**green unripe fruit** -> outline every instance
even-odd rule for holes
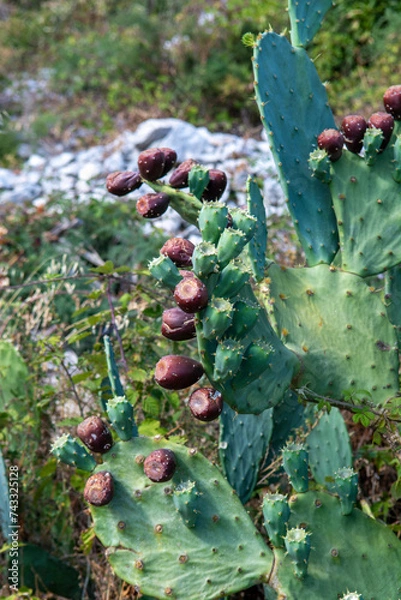
[[[283,466],[295,491],[301,493],[308,491],[308,453],[302,444],[288,443],[282,451],[283,461]]]
[[[107,413],[111,423],[120,438],[121,439],[126,441],[131,439],[136,432],[136,428],[134,418],[134,410],[132,404],[124,397],[114,397],[116,398],[109,399],[107,403]]]
[[[88,472],[92,471],[96,466],[96,462],[93,456],[89,454],[85,447],[83,446],[69,434],[63,434],[53,444],[51,451],[60,461]]]
[[[294,572],[296,576],[302,579],[307,575],[308,562],[311,548],[311,539],[310,541],[311,534],[300,528],[292,528],[287,533],[284,539],[285,547],[289,556],[292,560],[294,568]]]

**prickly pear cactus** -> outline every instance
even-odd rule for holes
[[[337,130],[324,87],[306,50],[331,4],[331,0],[289,1],[290,38],[268,31],[258,36],[253,45],[255,95],[293,221],[306,258],[306,266],[285,269],[268,258],[268,235],[263,198],[255,179],[248,179],[246,209],[228,206],[222,200],[227,182],[225,173],[185,160],[164,180],[176,161],[176,152],[166,148],[147,149],[138,157],[138,171],[109,175],[107,189],[120,197],[145,183],[152,189],[138,200],[137,211],[146,218],[160,217],[170,206],[199,229],[200,241],[195,247],[186,240],[170,240],[148,267],[152,276],[170,291],[174,313],[163,314],[161,332],[184,348],[186,340],[197,338],[198,357],[168,354],[155,365],[155,383],[173,391],[202,386],[187,404],[195,417],[205,421],[220,417],[220,457],[225,477],[197,451],[161,438],[140,438],[131,407],[124,395],[110,344],[105,344],[113,397],[103,406],[119,440],[97,460],[68,434],[53,445],[58,458],[91,472],[83,495],[89,503],[96,534],[107,548],[107,556],[116,573],[144,594],[157,598],[212,600],[264,582],[266,600],[333,599],[399,600],[401,596],[401,543],[389,529],[355,508],[358,490],[347,429],[337,408],[315,422],[316,412],[305,407],[308,399],[352,409],[356,400],[381,415],[389,401],[400,395],[399,376],[401,314],[401,210],[398,203],[401,189],[401,86],[393,86],[384,96],[385,113],[377,113],[368,120],[350,115]],[[258,533],[243,506],[253,495],[259,474],[273,460],[283,465],[295,492],[287,498],[278,488],[285,474],[281,471],[272,484],[277,490],[262,501],[265,527],[273,552]],[[309,483],[309,468],[316,481]]]

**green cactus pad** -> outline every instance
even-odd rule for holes
[[[52,447],[51,452],[62,462],[69,465],[74,466],[84,471],[90,472],[94,470],[96,466],[96,461],[84,446],[69,434],[63,434],[55,441]]]
[[[127,442],[117,442],[98,470],[106,470],[112,474],[115,490],[112,502],[102,507],[90,507],[96,535],[107,549],[107,556],[116,574],[129,583],[138,587],[141,593],[158,599],[195,600],[212,600],[248,587],[266,579],[272,566],[272,552],[261,538],[237,496],[216,467],[212,465],[198,452],[162,439],[135,438]],[[153,483],[144,475],[142,460],[159,447],[168,448],[173,451],[177,462],[177,468],[172,479],[166,483]],[[195,483],[198,494],[196,523],[192,528],[188,526],[174,503],[175,488],[188,481]]]
[[[246,336],[241,339],[242,346],[247,349],[259,344],[262,350],[268,347],[269,351],[264,370],[253,374],[248,372],[246,360],[243,362],[233,380],[224,381],[219,378],[214,378],[214,371],[215,354],[218,346],[216,340],[208,340],[203,337],[201,324],[197,323],[198,345],[200,355],[206,374],[214,388],[221,392],[225,400],[236,412],[258,414],[280,402],[290,385],[299,368],[299,362],[295,354],[286,348],[274,332],[265,312],[260,310],[255,324]],[[231,300],[235,303],[240,300],[250,304],[258,304],[249,282],[241,287],[241,293]]]
[[[178,268],[168,256],[163,255],[150,261],[149,265],[149,269],[152,275],[153,276],[164,285],[173,291],[176,286],[182,279]]]
[[[350,440],[347,428],[341,413],[338,408],[332,407],[329,413],[324,411],[320,416],[313,410],[311,415],[313,420],[318,416],[318,423],[313,428],[307,437],[306,442],[309,458],[309,466],[314,480],[321,485],[324,485],[329,491],[333,491],[335,486],[333,478],[334,474],[338,469],[346,467],[352,467],[352,454]]]
[[[214,244],[217,244],[222,233],[228,224],[228,209],[222,202],[205,202],[200,210],[198,218],[198,225],[204,241]]]
[[[290,515],[290,510],[287,497],[279,493],[273,494],[268,493],[264,496],[262,505],[264,520],[264,525],[270,540],[274,547],[284,547],[284,539],[287,529],[287,525]]]
[[[301,524],[311,535],[311,550],[309,558],[307,574],[302,580],[293,575],[291,559],[284,550],[275,549],[275,565],[269,581],[270,585],[274,587],[278,596],[291,600],[306,598],[310,600],[336,600],[350,589],[357,589],[359,593],[370,600],[398,600],[401,596],[401,543],[393,533],[385,526],[367,516],[358,509],[354,509],[350,515],[343,517],[339,500],[325,492],[316,492],[311,491],[290,498],[290,511],[289,527],[296,527]]]
[[[325,265],[320,265],[307,269],[296,268],[285,269],[272,264],[269,268],[271,302],[277,328],[287,346],[298,355],[302,363],[302,369],[297,384],[300,388],[304,386],[317,394],[334,399],[343,398],[345,393],[356,393],[379,405],[398,392],[398,360],[396,334],[386,315],[386,309],[379,296],[358,276],[340,271]]]
[[[398,309],[401,304],[401,267],[399,265],[388,270],[385,274],[385,302],[389,319],[395,328],[399,349],[401,348],[401,311]]]
[[[316,147],[317,136],[325,129],[335,127],[334,119],[328,104],[326,90],[320,81],[314,65],[303,48],[293,48],[286,38],[270,31],[258,37],[254,52],[254,69],[256,97],[264,126],[267,132],[278,169],[283,190],[288,199],[288,207],[293,219],[301,243],[309,264],[313,265],[322,262],[331,263],[339,248],[337,225],[329,189],[326,184],[313,177],[308,164],[309,155]]]
[[[334,4],[332,0],[316,0],[302,1],[290,0],[288,4],[288,9],[291,26],[291,40],[293,45],[305,47],[310,43],[320,27],[326,13]]]
[[[265,410],[260,415],[244,414],[238,414],[225,403],[220,419],[220,437],[219,450],[220,458],[224,472],[230,484],[236,491],[241,501],[245,504],[250,498],[257,482],[261,462],[264,457],[269,444],[272,430],[272,409]]]
[[[134,436],[138,436],[138,433],[134,419],[134,412],[133,405],[124,397],[114,397],[116,398],[109,399],[107,403],[107,413],[110,421],[113,427],[120,438],[120,439],[125,441],[130,439]]]
[[[247,206],[249,214],[255,217],[257,222],[254,234],[248,245],[248,253],[250,260],[252,271],[257,282],[263,280],[266,258],[267,239],[268,235],[266,223],[266,216],[263,198],[256,182],[253,178],[249,177],[247,181]]]
[[[303,493],[307,491],[309,486],[308,471],[308,453],[304,445],[290,442],[284,447],[282,452],[283,464],[284,469],[289,477],[291,484],[296,492]]]
[[[382,153],[377,155],[374,167],[369,166],[363,157],[344,150],[342,157],[332,165],[333,178],[330,187],[338,223],[342,256],[342,268],[365,277],[382,272],[401,262],[401,204],[399,200],[401,193],[401,184],[394,180],[393,147],[390,143]],[[400,127],[399,122],[395,126]]]

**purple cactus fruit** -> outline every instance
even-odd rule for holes
[[[391,114],[395,120],[401,120],[401,85],[394,85],[387,89],[383,96],[383,101],[386,112]]]
[[[162,320],[161,332],[163,336],[171,340],[180,341],[191,339],[196,336],[194,314],[190,313],[186,313],[178,307],[174,307],[163,311]]]
[[[87,418],[77,426],[77,435],[81,440],[92,452],[105,453],[112,447],[113,443],[112,435],[106,424],[102,420],[99,416],[92,416]]]
[[[189,387],[197,382],[205,372],[201,363],[189,357],[177,355],[166,355],[157,362],[155,370],[155,380],[162,388],[173,390],[180,390]]]
[[[221,393],[213,388],[199,388],[192,393],[189,398],[188,404],[191,412],[194,417],[201,421],[207,422],[215,420],[221,413],[223,408],[223,402]]]
[[[204,283],[195,276],[190,277],[184,277],[176,286],[174,290],[174,298],[178,306],[185,312],[190,313],[194,313],[199,311],[206,307],[208,303],[208,292]]]
[[[184,188],[188,186],[188,177],[189,173],[193,167],[198,164],[192,159],[188,159],[181,163],[177,169],[173,172],[169,180],[169,185],[174,188],[179,189]]]
[[[129,171],[119,171],[111,173],[107,176],[106,181],[106,187],[109,192],[114,195],[119,196],[123,196],[134,190],[138,189],[142,184],[142,179],[139,172]]]
[[[158,179],[163,175],[165,167],[165,155],[161,149],[157,148],[150,148],[140,153],[138,160],[138,165],[139,171],[142,177],[150,181],[154,181]]]
[[[359,115],[348,115],[342,120],[341,128],[344,135],[344,139],[347,149],[354,153],[358,153],[362,150],[363,144],[363,138],[367,128],[367,123],[364,117]]]
[[[166,211],[169,205],[170,200],[168,195],[164,193],[149,193],[144,195],[137,201],[136,208],[138,213],[142,216],[146,218],[155,218],[163,215]]]
[[[146,457],[144,461],[144,474],[152,481],[158,483],[169,481],[173,476],[177,466],[175,455],[171,450],[163,448],[155,450]]]
[[[84,493],[84,499],[91,504],[95,506],[103,506],[107,504],[112,500],[114,493],[114,484],[112,476],[108,471],[100,471],[90,476],[85,484]]]
[[[333,162],[337,161],[341,156],[344,143],[344,138],[341,132],[335,129],[325,129],[318,137],[318,147],[323,150],[326,150],[330,160]]]
[[[373,114],[372,114],[368,121],[368,127],[373,127],[381,130],[384,137],[380,150],[384,150],[388,144],[390,140],[394,127],[394,117],[390,114],[386,112],[378,112]]]
[[[210,169],[209,172],[209,181],[202,194],[202,199],[208,201],[214,201],[220,199],[224,192],[226,188],[227,184],[227,178],[226,173],[222,171],[217,169]]]
[[[194,251],[195,247],[193,243],[186,239],[182,238],[175,237],[166,241],[166,242],[162,247],[160,251],[162,255],[163,254],[167,256],[179,267],[190,267],[192,264],[192,255]]]
[[[161,176],[165,176],[174,166],[177,160],[177,153],[172,149],[163,147],[158,149],[163,152],[165,160],[165,162],[163,172]]]

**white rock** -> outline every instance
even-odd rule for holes
[[[0,168],[0,189],[7,190],[11,190],[18,184],[19,178],[12,170],[4,168]]]
[[[74,160],[74,154],[71,152],[62,152],[62,153],[51,158],[48,162],[48,167],[49,167],[54,170],[60,169]]]
[[[88,162],[81,167],[78,172],[78,179],[88,181],[97,177],[100,176],[103,171],[102,166],[100,162]]]

